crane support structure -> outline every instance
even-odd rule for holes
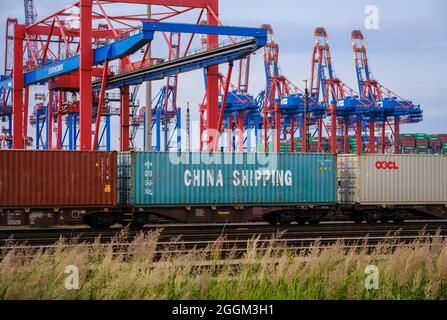
[[[4,70],[0,77],[0,148],[23,149],[35,145],[36,149],[79,150],[111,150],[111,140],[123,151],[140,149],[135,141],[140,127],[155,128],[156,151],[182,150],[182,113],[177,100],[183,84],[180,74],[202,69],[204,73],[205,94],[200,105],[199,151],[250,152],[254,140],[258,152],[270,152],[391,153],[400,153],[399,136],[403,124],[416,123],[424,119],[421,107],[386,88],[373,77],[363,34],[358,30],[352,31],[351,38],[355,62],[358,89],[353,89],[336,76],[326,29],[315,29],[311,75],[298,75],[306,85],[303,90],[293,83],[280,68],[280,51],[271,26],[266,24],[259,28],[224,26],[219,17],[219,0],[80,0],[44,18],[38,17],[33,0],[24,0],[25,20],[22,24],[16,19],[7,19]],[[263,48],[264,67],[266,86],[259,94],[250,94],[250,67],[254,65],[252,54]],[[160,93],[151,102],[150,111],[139,103],[139,89],[143,82],[164,81]],[[141,4],[141,13],[120,14],[119,5],[128,7]],[[169,56],[153,57],[154,45],[169,52]],[[112,117],[120,135],[111,138]],[[28,124],[34,127],[36,136],[28,137]],[[45,85],[43,92],[36,92],[32,86]],[[220,64],[226,64],[225,73],[219,71]],[[35,101],[30,116],[28,105]],[[144,144],[153,145],[145,136]],[[200,49],[191,49],[198,41]],[[222,38],[230,40],[223,43]]]
[[[374,102],[375,107],[369,115],[369,126],[370,130],[369,137],[369,153],[374,153],[378,152],[385,153],[387,146],[385,142],[386,127],[388,126],[393,134],[394,146],[394,153],[399,154],[400,152],[399,143],[400,127],[402,123],[413,123],[422,121],[422,111],[420,106],[413,104],[413,102],[402,98],[383,86],[380,82],[374,79],[368,59],[364,36],[360,30],[354,30],[351,35],[354,55],[357,79],[359,91],[362,99],[367,99]],[[382,129],[381,146],[380,150],[376,145],[375,132],[376,122],[380,122]]]
[[[23,149],[23,130],[24,126],[23,111],[23,99],[19,99],[26,87],[37,84],[42,84],[58,77],[77,73],[79,77],[80,105],[80,150],[92,150],[92,109],[94,90],[99,90],[100,86],[92,82],[93,71],[94,67],[116,59],[126,60],[120,66],[127,66],[117,75],[107,78],[106,89],[123,88],[139,84],[143,81],[156,79],[200,68],[206,68],[207,88],[206,125],[209,133],[216,132],[218,124],[218,64],[243,58],[263,46],[267,37],[263,29],[221,26],[218,16],[218,0],[196,1],[175,0],[115,1],[83,0],[29,26],[22,25],[15,26],[14,39],[14,72],[17,76],[0,78],[0,87],[13,90],[14,132],[13,148]],[[164,34],[169,32],[190,33],[192,38],[195,34],[207,34],[207,51],[213,52],[209,57],[206,51],[192,56],[185,55],[169,62],[183,67],[179,70],[173,69],[156,73],[146,70],[139,77],[127,72],[136,70],[130,61],[129,56],[151,43],[156,32]],[[107,17],[103,7],[112,3],[128,3],[163,6],[173,12],[155,21],[143,21],[139,28],[129,26],[119,29],[114,28],[111,21],[126,20],[137,20],[132,17]],[[202,9],[200,16],[207,11],[207,25],[182,24],[159,22],[190,11],[196,8]],[[30,70],[23,68],[23,42],[29,42],[31,35],[36,41],[41,41],[41,48],[32,50],[34,65]],[[59,18],[65,16],[66,9],[79,8],[79,28],[66,28]],[[224,48],[218,46],[219,35],[246,37],[254,37],[256,41],[251,40]],[[52,37],[58,37],[60,43],[64,43],[67,50],[67,58],[59,59],[48,47]],[[108,22],[108,28],[93,29],[92,22],[99,19],[98,13],[92,7],[98,6],[102,18]],[[110,39],[114,42],[93,49],[92,39]],[[211,133],[208,138],[208,151],[214,151],[216,139]],[[79,39],[78,47],[74,54],[70,45],[74,39]],[[129,127],[127,119],[121,119],[122,126]],[[127,129],[123,129],[122,138],[127,140]],[[126,109],[128,104],[125,98],[121,106]],[[123,142],[121,147],[126,149],[127,143]],[[127,118],[127,112],[123,112],[122,117]],[[170,7],[179,7],[184,8],[175,10]],[[121,92],[127,97],[125,88]],[[118,80],[125,75],[125,81]],[[128,34],[137,32],[134,36]]]

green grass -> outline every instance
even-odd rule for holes
[[[423,237],[410,245],[399,245],[396,250],[391,250],[393,244],[391,240],[376,246],[372,252],[363,247],[348,249],[341,242],[329,247],[322,247],[317,243],[306,252],[296,252],[289,250],[281,243],[266,248],[262,253],[258,250],[260,245],[256,239],[249,241],[243,258],[235,264],[235,257],[222,261],[219,249],[224,243],[218,241],[205,250],[192,250],[185,254],[164,253],[160,260],[155,261],[156,245],[159,233],[139,234],[130,246],[115,252],[111,245],[101,246],[98,241],[92,246],[66,246],[77,242],[61,240],[55,248],[44,250],[20,249],[16,248],[2,253],[0,264],[0,299],[239,299],[307,299],[447,299],[447,242],[439,238],[429,239]],[[379,268],[379,290],[366,290],[364,283],[366,276],[365,267],[372,264]],[[67,290],[64,285],[67,276],[64,272],[68,264],[79,267],[79,290]],[[115,243],[122,243],[122,235],[114,239]]]

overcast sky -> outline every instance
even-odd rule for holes
[[[310,1],[290,0],[220,0],[220,18],[225,25],[256,26],[269,23],[273,26],[280,49],[280,64],[282,72],[298,85],[302,87],[302,80],[310,78],[310,66],[311,54],[314,43],[312,30],[320,26],[325,27],[328,32],[336,74],[349,85],[356,88],[355,71],[350,36],[352,29],[361,29],[366,37],[369,58],[373,73],[377,80],[400,95],[422,106],[425,120],[422,124],[406,126],[403,131],[420,131],[432,133],[447,132],[446,122],[447,118],[447,0],[375,0],[341,0],[337,1],[317,0]],[[184,106],[187,100],[192,100],[195,107],[202,100],[204,92],[203,73],[198,71],[180,76],[179,105]],[[0,0],[1,5],[0,18],[0,58],[3,66],[5,23],[7,17],[15,17],[24,22],[23,1]],[[253,59],[251,71],[251,92],[255,95],[265,87],[265,78],[262,63],[262,54],[257,54]],[[46,17],[52,12],[74,2],[65,0],[35,0],[39,17]],[[376,5],[379,10],[379,30],[369,30],[365,29],[365,8],[369,5]],[[144,12],[145,8],[140,6],[120,5],[114,8],[111,13]],[[161,41],[154,43],[155,55],[166,56],[167,52]],[[194,16],[187,16],[178,21],[193,22]],[[197,119],[197,107],[194,112],[194,118]],[[157,83],[154,90],[160,87],[161,83]],[[144,102],[144,95],[139,96]]]

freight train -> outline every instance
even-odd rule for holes
[[[400,223],[410,215],[441,218],[447,218],[447,157],[440,155],[337,155],[310,153],[306,154],[232,153],[181,153],[33,151],[0,151],[0,226],[73,224],[83,222],[93,228],[107,228],[117,223],[134,227],[141,227],[154,219],[159,219],[193,223],[265,221],[273,225],[287,225],[293,222],[315,224],[325,219],[335,217],[345,217],[357,223],[393,222]]]

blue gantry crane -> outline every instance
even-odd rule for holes
[[[377,151],[375,137],[376,122],[380,122],[382,127],[381,148],[381,152],[385,154],[387,145],[385,135],[386,126],[389,126],[394,136],[394,152],[399,153],[398,139],[400,132],[400,125],[403,123],[414,123],[422,121],[422,116],[423,112],[420,106],[415,104],[411,101],[401,98],[390,90],[384,87],[381,83],[374,79],[368,60],[364,36],[360,30],[354,30],[352,33],[352,42],[355,59],[356,72],[359,91],[362,99],[366,99],[374,102],[374,106],[368,116],[369,136],[369,152],[374,153]]]

